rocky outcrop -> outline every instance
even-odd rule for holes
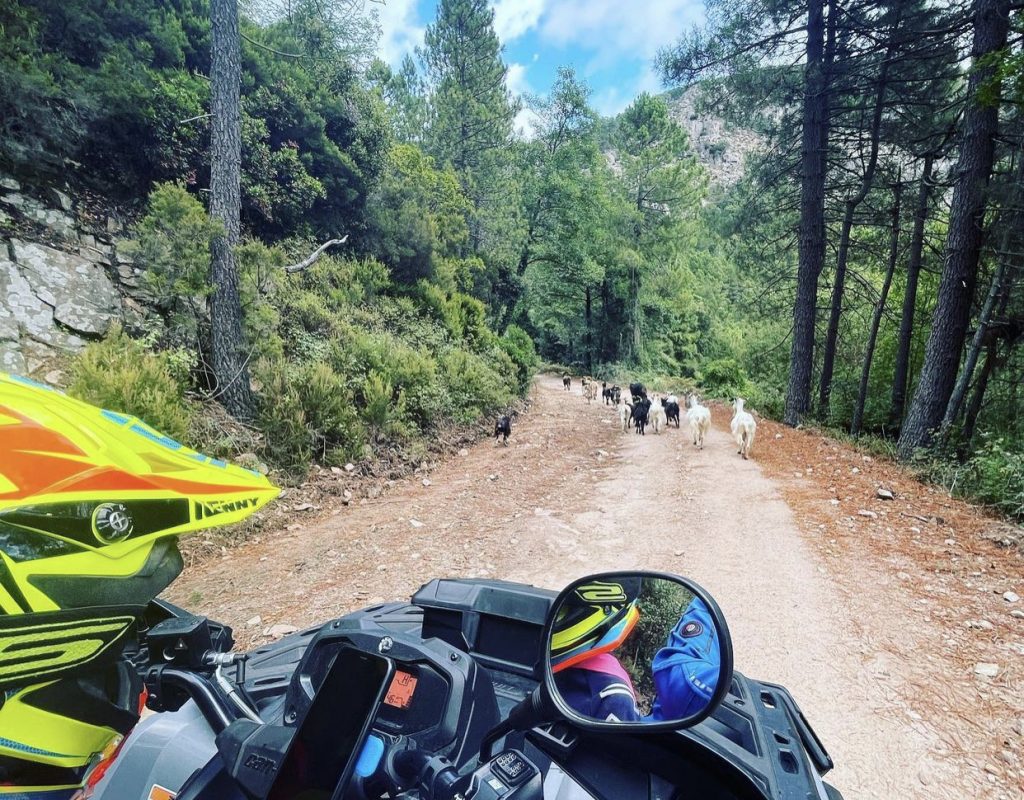
[[[115,241],[104,232],[92,231],[79,222],[72,199],[61,190],[52,188],[30,193],[11,177],[0,177],[0,370],[28,374],[40,371],[59,353],[78,350],[90,339],[101,338],[122,315],[125,301],[122,295],[129,287],[122,284],[121,272],[134,279],[132,267],[117,262]]]
[[[746,157],[760,148],[762,143],[756,133],[730,125],[722,118],[703,110],[698,110],[697,98],[699,87],[692,87],[677,96],[668,98],[670,113],[673,119],[688,131],[691,144],[699,160],[705,167],[710,175],[712,184],[727,188],[738,181],[743,174]]]

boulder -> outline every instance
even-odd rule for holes
[[[41,245],[12,240],[12,248],[18,267],[36,298],[52,308],[52,319],[75,332],[87,335],[105,335],[120,310],[120,298],[113,283],[102,266],[79,256]]]

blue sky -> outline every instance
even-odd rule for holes
[[[509,67],[508,87],[517,95],[526,92],[547,93],[559,65],[571,65],[592,89],[591,104],[604,115],[618,114],[641,91],[661,92],[660,82],[653,68],[653,58],[660,48],[675,41],[682,32],[704,19],[703,0],[494,0],[496,30],[505,47],[505,60]],[[380,56],[395,66],[405,53],[422,43],[425,26],[434,20],[437,0],[385,0],[377,7],[382,29]]]

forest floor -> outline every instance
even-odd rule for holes
[[[902,469],[817,434],[760,420],[751,461],[740,459],[728,435],[729,409],[713,408],[714,427],[702,452],[691,447],[685,428],[642,437],[619,432],[612,408],[563,391],[559,379],[540,377],[528,413],[518,416],[508,448],[487,441],[465,449],[431,469],[345,502],[320,492],[311,508],[301,490],[290,490],[258,537],[195,560],[168,592],[168,598],[233,625],[241,645],[250,645],[375,602],[406,598],[433,577],[494,577],[558,588],[581,574],[607,569],[642,568],[673,571],[694,578],[716,597],[729,620],[739,672],[788,687],[837,763],[829,779],[849,800],[907,798],[1020,798],[1024,792],[1024,600],[1024,551],[996,543],[1014,532],[981,511],[917,481]],[[322,480],[343,482],[347,475],[326,473]],[[880,499],[878,489],[891,490],[894,500]]]

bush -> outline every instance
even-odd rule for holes
[[[499,344],[516,365],[518,389],[525,391],[529,386],[539,361],[533,341],[523,329],[515,325],[510,325],[499,340]]]
[[[404,423],[405,407],[401,391],[396,391],[392,383],[380,372],[373,370],[364,381],[362,387],[362,402],[360,406],[360,416],[370,426],[377,441],[387,438],[402,438],[408,433]]]
[[[1024,449],[1019,442],[1010,443],[1002,437],[986,439],[967,464],[967,469],[961,491],[970,495],[1014,518],[1024,521]]]
[[[112,411],[136,416],[155,429],[179,441],[190,443],[191,406],[184,397],[192,364],[190,356],[182,350],[149,351],[144,343],[130,338],[120,328],[114,328],[105,340],[89,344],[76,358],[71,368],[72,380],[68,393],[85,401]]]
[[[656,695],[653,678],[652,665],[655,655],[665,646],[669,632],[673,629],[692,600],[694,596],[677,584],[659,579],[644,580],[638,600],[640,615],[638,622],[633,631],[617,652],[624,667],[630,675],[638,694],[640,703],[646,713]]]
[[[262,384],[260,422],[266,434],[266,457],[294,474],[304,472],[313,457],[329,463],[336,462],[360,455],[366,434],[354,406],[351,393],[342,379],[326,363],[320,362],[291,366],[284,363],[262,361],[255,370]]]
[[[440,357],[439,364],[446,392],[450,398],[454,419],[459,422],[467,423],[486,413],[494,411],[507,405],[512,400],[512,393],[500,375],[479,356],[462,350],[452,349]]]
[[[743,396],[749,393],[750,386],[744,370],[736,360],[729,358],[710,361],[706,364],[702,371],[700,383],[708,393],[714,396],[732,399],[737,396]]]
[[[120,252],[142,270],[141,285],[153,296],[156,305],[164,311],[168,319],[167,335],[170,341],[179,344],[195,341],[197,328],[205,305],[202,299],[212,291],[208,281],[211,241],[221,229],[220,223],[210,219],[201,203],[180,184],[166,183],[156,186],[149,196],[147,213],[133,231],[134,238],[120,245]]]

